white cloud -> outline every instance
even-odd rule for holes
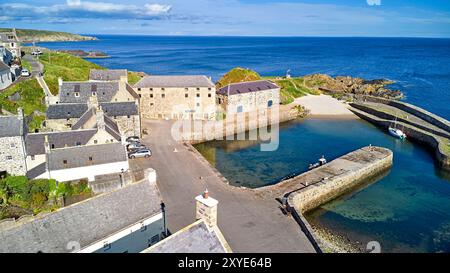
[[[100,19],[104,18],[125,19],[132,19],[153,20],[160,19],[168,15],[173,6],[153,3],[144,4],[143,6],[112,3],[108,2],[94,2],[78,0],[67,0],[65,4],[59,4],[47,6],[40,6],[18,3],[10,3],[0,4],[0,14],[6,14],[16,20],[37,20],[44,21],[50,18],[56,19],[60,18],[66,20],[84,18]]]
[[[366,0],[368,5],[373,6],[380,6],[381,4],[381,0]]]

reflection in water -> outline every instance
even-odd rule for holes
[[[200,152],[229,180],[231,184],[255,188],[275,183],[287,175],[307,170],[309,163],[316,161],[322,154],[331,160],[351,151],[370,144],[390,148],[394,153],[394,165],[390,172],[375,183],[371,183],[353,192],[335,200],[308,214],[307,218],[313,225],[331,230],[365,246],[368,241],[377,241],[381,243],[382,251],[391,252],[450,252],[450,177],[449,173],[437,168],[433,157],[433,153],[422,147],[407,141],[399,141],[371,125],[361,120],[328,120],[309,119],[285,123],[280,128],[280,143],[278,151],[268,152],[261,152],[258,143],[241,143],[215,141],[196,146]]]

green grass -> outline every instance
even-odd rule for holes
[[[272,77],[266,77],[264,78],[275,82],[281,89],[280,93],[281,99],[281,104],[288,104],[294,101],[295,98],[301,97],[307,94],[319,94],[319,92],[311,88],[305,86],[304,79],[301,77],[288,79],[282,78],[284,79],[279,79]]]
[[[90,69],[104,69],[104,68],[96,64],[90,62],[78,57],[76,57],[66,53],[62,53],[51,51],[52,52],[47,52],[40,56],[39,60],[44,66],[44,78],[50,90],[53,95],[57,95],[59,91],[58,88],[58,78],[61,78],[65,81],[87,81],[89,78],[89,73]]]
[[[43,102],[45,95],[39,84],[36,79],[32,78],[14,85],[4,91],[5,92],[0,93],[0,106],[5,110],[12,113],[17,113],[17,108],[22,107],[24,111],[24,114],[28,116],[36,111],[43,113],[45,113],[46,109],[45,103]],[[17,101],[12,101],[7,98],[15,93],[19,93],[21,99]]]
[[[23,109],[25,116],[33,115],[31,121],[29,125],[30,132],[34,132],[36,129],[40,129],[45,118],[45,114],[46,108],[44,100],[45,95],[42,89],[36,79],[32,78],[12,86],[0,94],[0,107],[5,110],[14,114],[16,114],[19,107]],[[17,101],[13,101],[8,98],[17,93],[20,95],[20,99]]]
[[[60,206],[57,199],[76,196],[91,192],[87,185],[87,182],[74,184],[68,183],[58,183],[54,180],[43,179],[29,180],[24,176],[8,176],[5,178],[0,180],[0,220],[6,218],[17,218],[26,214],[36,214],[47,211],[52,211],[58,209]]]
[[[135,72],[129,71],[128,74],[128,83],[131,85],[133,85],[137,83],[141,78],[137,72]]]
[[[261,78],[259,74],[254,71],[238,67],[234,68],[225,74],[216,84],[216,88],[218,89],[228,85],[230,83],[235,83],[245,81],[251,81],[260,80]]]
[[[23,68],[27,69],[31,74],[32,68],[31,64],[27,61],[28,60],[23,59],[22,58],[21,63]]]

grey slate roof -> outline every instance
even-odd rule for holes
[[[63,82],[60,87],[59,98],[61,103],[87,103],[89,99],[93,92],[97,93],[97,98],[99,102],[110,102],[119,89],[119,82],[115,81],[106,81],[104,82]],[[75,93],[79,92],[79,97],[75,97]]]
[[[26,175],[28,179],[33,179],[46,172],[46,163],[44,162],[30,170],[27,171]]]
[[[161,199],[156,184],[147,181],[131,184],[121,189],[94,197],[85,201],[66,207],[46,215],[38,215],[34,220],[16,224],[13,228],[0,228],[0,253],[10,253],[34,253],[41,251],[45,253],[62,252],[69,252],[66,245],[70,242],[78,242],[82,248],[107,237],[116,232],[159,213]]]
[[[269,81],[265,80],[261,80],[259,81],[244,82],[238,83],[234,83],[221,88],[217,92],[218,94],[225,95],[232,95],[246,93],[255,92],[279,88],[277,85]]]
[[[127,76],[127,70],[105,70],[91,69],[90,72],[89,78],[90,80],[103,81],[115,81],[120,80],[121,75],[122,76]]]
[[[227,253],[227,251],[222,244],[215,230],[209,231],[203,219],[177,232],[149,248],[143,251],[143,253]]]
[[[93,118],[95,114],[93,109],[90,109],[86,111],[75,124],[72,125],[71,129],[73,130],[77,130],[83,127],[83,125],[87,122],[92,118]]]
[[[87,103],[63,103],[59,104],[49,105],[46,112],[47,119],[57,119],[76,118],[80,118],[88,109]]]
[[[100,104],[102,108],[106,115],[110,117],[118,116],[137,115],[139,114],[138,108],[135,102],[111,102],[109,103],[102,103]]]
[[[59,148],[70,147],[76,146],[78,142],[82,145],[87,144],[90,139],[97,133],[97,129],[89,129],[85,130],[68,131],[60,132],[52,132],[42,133],[28,134],[25,139],[26,145],[26,149],[27,155],[32,155],[45,154],[45,137],[47,134],[50,147],[54,146],[55,149]]]
[[[10,67],[4,63],[4,62],[0,60],[0,71],[10,71]]]
[[[58,103],[60,104],[49,105],[47,112],[47,119],[56,119],[77,118],[81,118],[85,114],[88,109],[87,103]],[[100,105],[107,115],[111,117],[117,116],[138,115],[139,111],[137,105],[133,102],[103,102],[105,103],[100,103]]]
[[[185,76],[146,76],[136,83],[134,87],[141,88],[148,88],[153,87],[158,88],[165,87],[169,88],[170,87],[211,87],[211,88],[215,86],[209,78],[203,75],[189,75]]]
[[[26,123],[22,120],[17,117],[19,116],[0,116],[0,137],[5,137],[22,136],[27,133]]]
[[[77,146],[68,148],[51,150],[48,156],[48,166],[49,170],[57,170],[82,167],[90,165],[95,165],[127,161],[128,159],[125,147],[120,143],[110,143],[108,144],[102,144],[82,146]],[[64,164],[64,159],[68,163]]]

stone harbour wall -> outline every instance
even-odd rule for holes
[[[387,170],[392,166],[393,160],[393,153],[389,150],[385,149],[389,151],[386,156],[375,160],[366,164],[362,164],[361,167],[356,169],[347,171],[341,174],[314,184],[310,185],[290,194],[288,198],[288,202],[291,207],[293,207],[302,214],[308,211],[316,208],[332,200],[369,179]]]

